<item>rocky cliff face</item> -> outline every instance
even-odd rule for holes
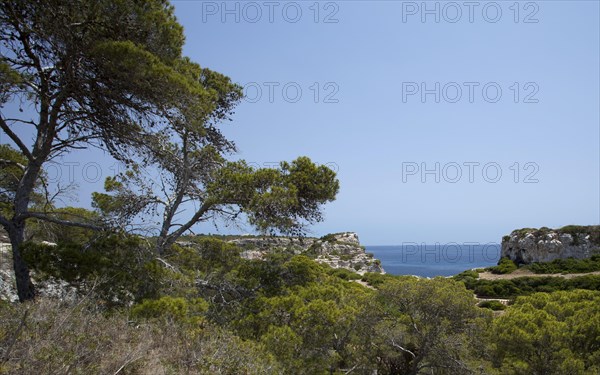
[[[510,235],[503,237],[501,248],[501,256],[506,257],[511,259],[519,264],[527,264],[535,262],[548,262],[556,259],[572,257],[578,259],[588,258],[596,254],[600,254],[600,226],[568,226],[558,229],[541,228],[539,229],[531,229],[527,228],[513,231]]]
[[[11,248],[10,244],[4,243],[0,243],[0,299],[14,302],[18,300],[15,281],[12,261]]]
[[[379,260],[373,258],[372,254],[368,254],[360,244],[357,234],[352,232],[344,232],[346,233],[330,234],[320,239],[314,238],[279,237],[244,237],[228,241],[243,248],[242,257],[249,259],[262,259],[265,255],[274,250],[280,250],[289,251],[295,254],[304,254],[323,264],[327,264],[333,268],[344,268],[362,274],[368,272],[385,273]]]
[[[12,302],[18,301],[12,258],[11,244],[5,243],[0,243],[0,300],[4,300]],[[58,298],[64,301],[72,301],[76,299],[77,295],[77,290],[65,281],[51,278],[38,279],[36,272],[31,270],[32,282],[35,285],[38,295],[53,298]]]
[[[379,261],[370,254],[366,253],[360,243],[356,233],[347,232],[329,235],[322,238],[268,237],[242,237],[227,241],[238,245],[243,249],[242,256],[247,259],[261,259],[267,254],[275,250],[282,250],[291,252],[295,254],[304,254],[323,264],[327,264],[334,268],[343,268],[362,274],[368,272],[385,273]],[[2,243],[4,239],[0,237],[0,299],[13,302],[18,300],[13,270],[11,246],[7,243]],[[32,280],[41,296],[56,297],[64,300],[76,298],[77,290],[62,280],[49,279],[39,280],[32,270]],[[180,244],[193,246],[193,244],[180,242]]]

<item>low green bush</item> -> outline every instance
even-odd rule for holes
[[[392,276],[394,275],[375,273],[367,272],[362,276],[361,280],[364,282],[368,283],[370,286],[377,287],[383,284],[388,280],[397,278],[397,276]]]
[[[475,279],[479,278],[479,274],[477,271],[473,270],[467,270],[453,276],[454,279],[458,281],[462,281],[467,278],[470,278]]]
[[[551,262],[540,262],[532,264],[526,267],[533,272],[539,274],[566,273],[584,273],[600,271],[600,255],[595,255],[587,259],[576,259],[572,258],[562,259],[557,259]]]
[[[512,279],[496,280],[485,280],[468,277],[461,280],[465,285],[467,289],[473,290],[478,297],[487,298],[512,298],[518,296],[531,294],[537,292],[549,292],[580,289],[600,291],[600,275],[587,275],[569,279],[560,277],[521,277]]]
[[[507,274],[511,273],[517,269],[518,269],[518,267],[511,259],[507,258],[504,257],[499,260],[498,265],[493,267],[489,267],[488,269],[491,273],[498,274]]]
[[[333,268],[327,273],[329,274],[340,278],[344,280],[356,280],[361,279],[361,275],[343,268],[339,268],[333,269]]]
[[[478,304],[479,307],[489,309],[493,311],[500,311],[505,310],[507,306],[500,302],[501,301],[491,300],[486,300],[488,301],[483,301]]]

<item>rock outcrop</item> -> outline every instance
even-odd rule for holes
[[[12,258],[11,244],[5,243],[0,243],[0,300],[4,300],[12,302],[18,301]],[[37,277],[35,271],[31,270],[32,283],[34,284],[38,294],[41,296],[60,299],[64,301],[72,301],[76,299],[77,295],[77,289],[69,285],[66,281],[53,278],[45,278],[41,279]],[[51,243],[46,242],[46,244],[55,245]]]
[[[374,258],[372,254],[366,253],[364,248],[360,244],[357,233],[345,232],[325,236],[319,239],[315,238],[281,237],[275,237],[271,236],[259,237],[250,236],[233,239],[228,241],[237,245],[243,249],[242,256],[247,259],[261,259],[270,252],[277,250],[288,251],[297,255],[302,254],[310,257],[321,263],[326,264],[334,268],[341,268],[362,274],[368,272],[385,273],[379,260]]]
[[[14,302],[18,300],[15,281],[12,261],[11,246],[7,243],[0,243],[0,299]]]
[[[527,228],[513,231],[510,235],[502,237],[501,256],[509,258],[519,264],[529,264],[535,262],[549,262],[557,259],[572,258],[581,259],[588,258],[596,254],[600,254],[600,226],[568,226],[558,229],[551,229],[547,228],[533,229]]]
[[[264,236],[266,237],[244,236],[228,240],[243,249],[241,256],[247,259],[261,259],[271,252],[279,250],[287,251],[297,255],[304,254],[323,264],[327,264],[334,268],[341,268],[362,274],[368,272],[385,273],[379,260],[375,259],[372,254],[368,254],[360,244],[357,234],[350,232],[327,235],[321,239],[313,238],[281,237]],[[13,269],[11,245],[0,241],[0,300],[5,300],[13,302],[18,300]],[[43,296],[59,298],[63,300],[70,300],[76,298],[77,290],[64,281],[51,278],[38,279],[36,274],[32,269],[32,281],[36,287],[38,293]],[[194,246],[194,242],[177,242],[182,246]],[[49,245],[55,244],[45,243]]]

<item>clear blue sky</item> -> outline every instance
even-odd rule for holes
[[[187,38],[184,53],[204,66],[224,73],[247,88],[248,100],[239,105],[234,122],[226,125],[225,133],[239,145],[239,157],[259,166],[304,155],[337,168],[341,187],[337,200],[326,207],[326,221],[311,228],[314,236],[339,231],[356,231],[366,245],[399,244],[405,242],[495,242],[515,228],[600,223],[600,192],[599,1],[555,1],[519,2],[517,15],[513,2],[476,2],[471,9],[461,3],[427,2],[428,14],[420,2],[381,1],[295,2],[230,2],[173,1]],[[81,181],[80,203],[86,205],[90,193],[100,185]],[[100,160],[96,152],[76,160]],[[439,103],[435,101],[436,82],[439,86]],[[422,88],[433,91],[421,98]],[[422,175],[422,166],[434,172]],[[457,87],[463,95],[457,99]],[[458,165],[463,175],[456,175]]]

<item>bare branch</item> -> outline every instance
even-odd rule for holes
[[[205,202],[202,206],[193,216],[188,222],[184,224],[177,230],[169,235],[170,237],[174,237],[176,238],[182,235],[201,219],[203,215],[211,209],[212,205],[211,203]]]
[[[4,166],[3,167],[10,165],[13,165],[24,171],[25,171],[26,167],[24,165],[12,160],[2,159],[0,159],[0,166]]]
[[[106,228],[101,226],[89,223],[77,222],[55,218],[48,215],[44,213],[32,212],[27,212],[20,215],[16,218],[19,220],[30,218],[34,218],[50,222],[57,224],[66,226],[77,227],[99,231],[105,230]]]
[[[155,257],[155,259],[162,263],[166,268],[174,272],[179,272],[179,270],[174,266],[169,263],[162,258],[160,257]]]
[[[10,128],[3,117],[0,116],[0,127],[9,137],[19,148],[24,155],[30,160],[33,160],[33,156],[31,154],[29,150],[22,141]]]
[[[4,120],[8,122],[17,122],[30,125],[37,126],[37,124],[35,122],[31,121],[27,121],[20,119],[8,118]]]
[[[413,359],[416,358],[416,355],[411,351],[407,349],[406,349],[398,344],[392,339],[391,342],[393,347],[395,347],[406,353],[410,354],[413,358]]]

